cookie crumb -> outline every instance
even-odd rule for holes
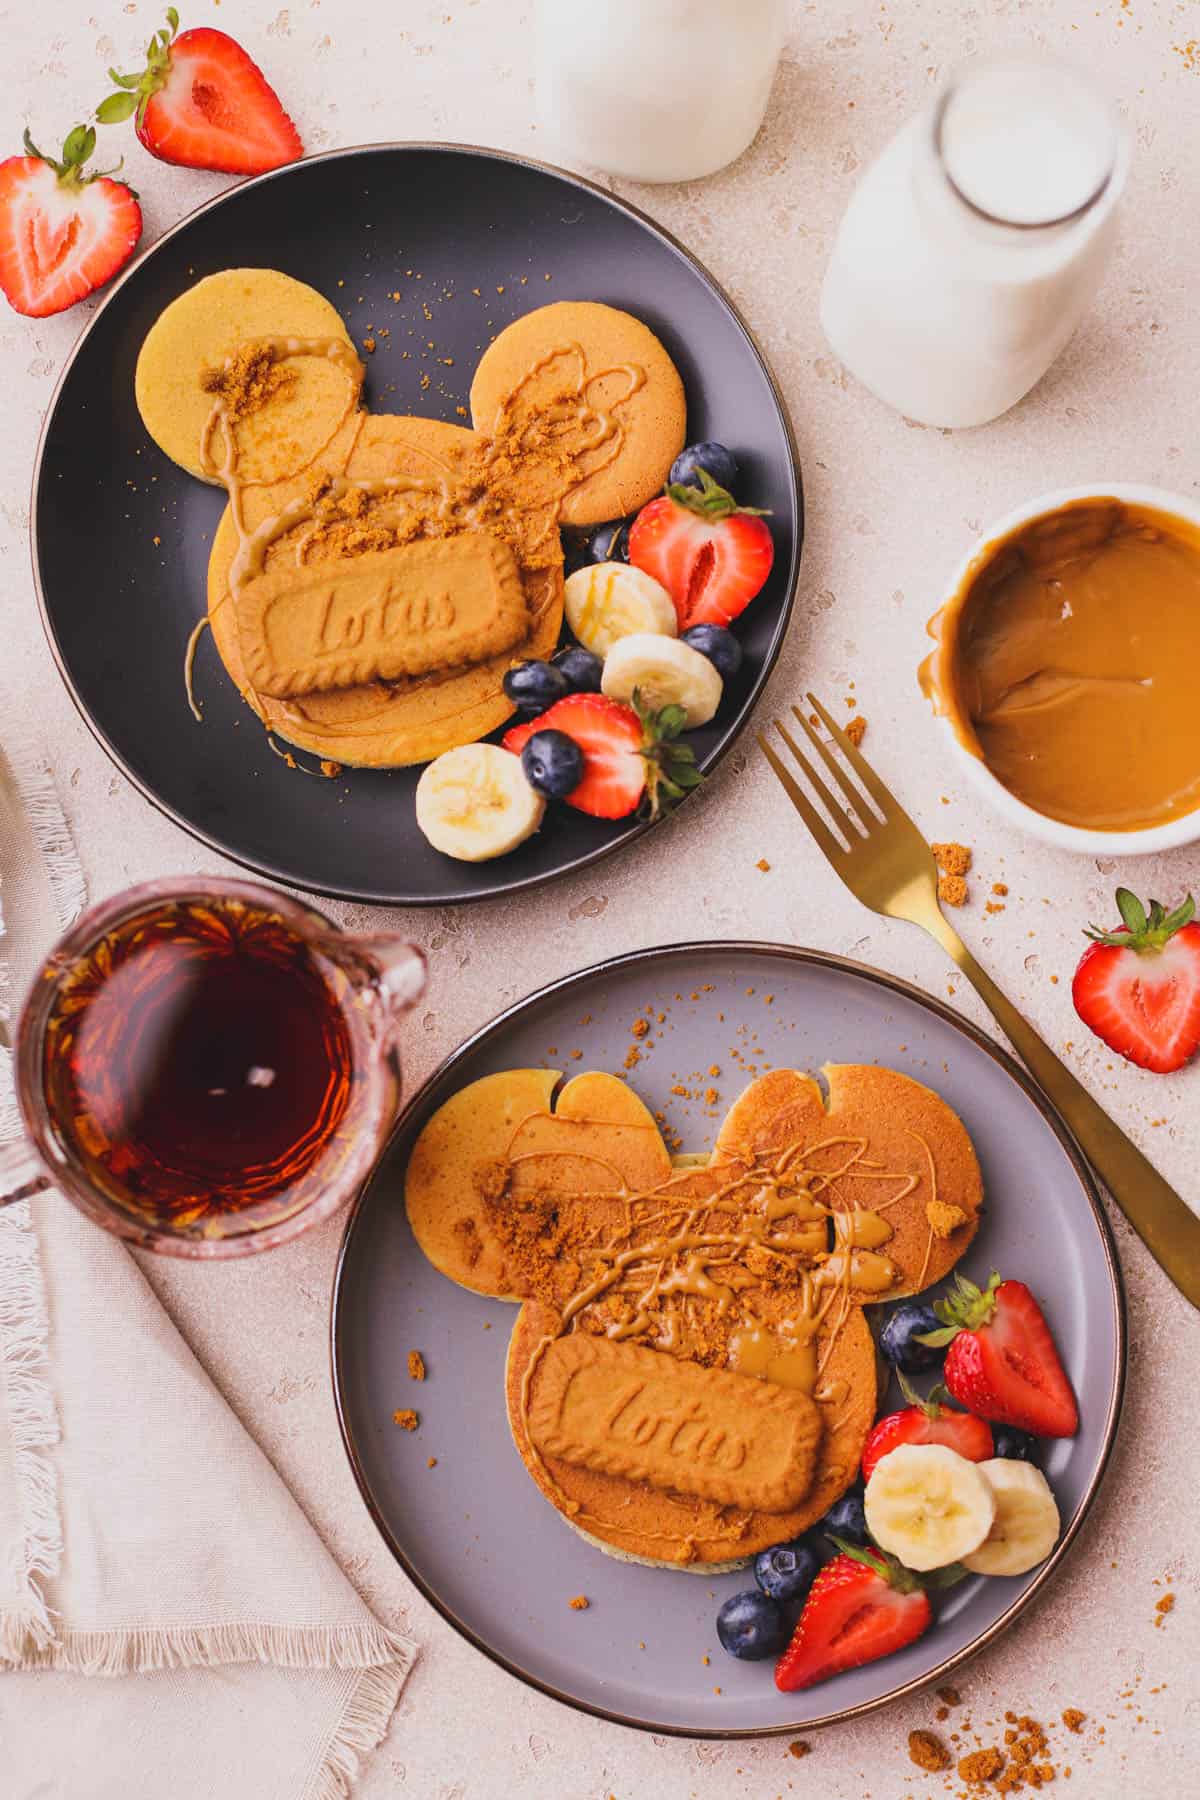
[[[578,1594],[570,1599],[568,1603],[571,1609],[577,1611],[588,1610],[590,1603],[588,1597],[583,1594]]]
[[[967,898],[967,886],[962,876],[944,873],[938,877],[937,891],[938,899],[953,907],[963,907]]]
[[[948,842],[933,842],[930,847],[939,867],[949,876],[965,876],[970,870],[972,862],[972,852],[970,848],[954,841]]]
[[[794,1740],[788,1746],[789,1752],[794,1758],[801,1759],[811,1753],[811,1745],[805,1740]]]
[[[1079,1733],[1088,1715],[1078,1708],[1068,1707],[1062,1713],[1061,1718],[1067,1729],[1074,1733]]]
[[[1161,1627],[1167,1615],[1174,1609],[1175,1601],[1175,1596],[1173,1592],[1168,1591],[1159,1598],[1155,1605],[1155,1612],[1156,1616],[1154,1621],[1156,1628]]]
[[[867,729],[867,718],[861,714],[848,721],[844,729],[847,737],[856,748],[861,745]]]
[[[639,1040],[644,1038],[649,1030],[649,1022],[646,1018],[638,1017],[633,1020],[629,1028],[632,1035]]]
[[[415,1431],[419,1424],[419,1416],[413,1409],[399,1409],[393,1413],[393,1422],[402,1429],[409,1432]]]
[[[931,1230],[938,1239],[948,1239],[963,1224],[967,1221],[967,1214],[962,1208],[954,1204],[938,1200],[930,1200],[925,1207],[925,1214]]]
[[[770,871],[771,865],[765,857],[759,859],[755,865],[758,870],[765,873]]]
[[[962,1704],[961,1692],[952,1686],[943,1686],[936,1689],[937,1697],[948,1707],[956,1707]]]
[[[952,1759],[949,1752],[937,1736],[930,1731],[917,1729],[908,1733],[908,1744],[910,1760],[918,1767],[928,1772],[939,1772],[950,1767]]]
[[[416,1381],[425,1381],[427,1372],[423,1357],[419,1350],[412,1350],[408,1353],[407,1362],[407,1367],[410,1378]]]
[[[994,895],[1003,897],[1008,895],[1009,891],[1008,884],[1001,882],[994,882],[991,890]]]
[[[968,1754],[959,1761],[957,1768],[960,1778],[969,1782],[981,1783],[993,1780],[1003,1767],[1004,1757],[996,1747],[989,1747]]]
[[[432,1469],[437,1466],[438,1460],[435,1456],[430,1456],[427,1460],[427,1468]]]
[[[715,1106],[720,1098],[719,1091],[714,1087],[710,1087],[705,1091],[704,1098],[705,1103],[710,1106]]]

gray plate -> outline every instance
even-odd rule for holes
[[[950,1670],[1008,1624],[1059,1565],[1097,1489],[1115,1434],[1124,1376],[1124,1304],[1114,1249],[1091,1179],[1064,1127],[1012,1060],[946,1007],[882,973],[817,952],[743,943],[712,943],[645,951],[602,964],[544,989],[500,1016],[455,1053],[410,1102],[382,1164],[348,1221],[335,1283],[332,1328],[334,1386],[343,1438],[364,1497],[391,1550],[423,1593],[462,1634],[518,1677],[568,1703],[626,1725],[697,1736],[749,1735],[809,1727],[876,1706]],[[1029,1282],[1043,1304],[1081,1405],[1079,1436],[1047,1444],[1044,1465],[1063,1513],[1064,1535],[1049,1562],[1021,1579],[971,1580],[936,1601],[939,1618],[925,1638],[901,1653],[796,1695],[777,1692],[769,1663],[739,1663],[719,1650],[713,1621],[721,1601],[752,1582],[747,1573],[712,1578],[619,1563],[583,1542],[541,1497],[519,1461],[506,1425],[501,1379],[513,1308],[472,1295],[438,1274],[415,1246],[403,1210],[403,1177],[411,1144],[430,1113],[461,1085],[508,1066],[621,1069],[633,1016],[653,1001],[667,1016],[631,1079],[650,1107],[662,1109],[689,1149],[709,1149],[718,1121],[669,1091],[719,1063],[722,1113],[752,1072],[769,1064],[816,1069],[825,1061],[881,1061],[933,1086],[962,1116],[980,1154],[987,1197],[986,1217],[963,1269],[981,1281],[992,1267]],[[419,1389],[407,1380],[406,1355],[421,1349],[430,1375]],[[411,1404],[422,1414],[418,1433],[397,1430],[391,1413]],[[591,1608],[577,1614],[566,1601],[584,1592]]]

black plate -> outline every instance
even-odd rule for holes
[[[59,669],[81,713],[112,758],[146,796],[197,838],[264,875],[326,894],[389,904],[447,903],[515,891],[591,861],[639,835],[644,825],[601,822],[554,806],[542,831],[505,860],[475,866],[435,853],[417,829],[412,801],[419,770],[357,771],[329,782],[287,768],[226,676],[207,633],[201,642],[195,677],[206,718],[196,725],[184,701],[183,666],[187,638],[204,607],[207,554],[225,499],[169,462],[147,438],[134,404],[133,371],[142,340],[164,306],[203,275],[237,265],[278,267],[336,299],[357,342],[373,327],[378,348],[368,360],[367,402],[374,411],[421,412],[456,423],[482,348],[510,320],[553,299],[592,298],[634,311],[662,338],[686,382],[690,439],[720,438],[739,456],[744,498],[772,509],[776,567],[739,629],[747,655],[714,723],[692,735],[701,766],[711,766],[733,741],[779,651],[794,595],[803,534],[800,476],[790,424],[770,370],[729,300],[682,246],[637,211],[586,181],[519,158],[460,146],[388,145],[331,153],[243,184],[196,211],[153,247],[105,299],[64,370],[43,433],[34,485],[34,566],[43,620]]]

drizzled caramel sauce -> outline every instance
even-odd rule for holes
[[[619,457],[626,439],[620,411],[645,384],[647,372],[638,365],[621,363],[592,372],[578,343],[560,343],[535,360],[498,404],[491,431],[454,450],[448,462],[410,445],[434,471],[427,480],[409,475],[356,479],[347,473],[359,436],[352,435],[339,467],[329,466],[307,495],[298,495],[251,530],[246,522],[245,484],[238,469],[236,419],[225,394],[243,347],[207,380],[215,398],[201,435],[200,464],[206,476],[226,488],[237,545],[226,595],[216,599],[211,612],[230,599],[235,609],[244,586],[264,572],[271,547],[287,538],[297,567],[307,565],[316,550],[320,522],[337,516],[341,502],[365,505],[365,518],[375,539],[391,530],[397,547],[417,536],[447,537],[470,531],[491,533],[512,546],[528,583],[529,624],[523,641],[534,639],[558,591],[553,580],[532,578],[561,568],[560,515],[566,497]],[[351,717],[332,716],[328,707],[258,692],[247,672],[242,692],[261,717],[285,730],[287,720],[330,741],[375,736],[414,686],[434,687],[470,670],[482,653],[468,647],[460,661],[419,674],[332,690],[363,696]],[[253,348],[277,363],[304,356],[325,358],[345,367],[353,407],[362,378],[362,363],[345,339],[277,337],[258,341]],[[342,554],[322,547],[320,558],[334,569]],[[189,706],[200,717],[191,688],[191,646],[187,674]]]
[[[563,1227],[560,1211],[552,1261],[578,1269],[576,1285],[555,1299],[556,1328],[538,1341],[521,1376],[520,1409],[526,1437],[533,1381],[549,1346],[563,1336],[582,1330],[799,1390],[829,1410],[831,1430],[850,1395],[849,1383],[824,1373],[858,1297],[880,1298],[900,1283],[900,1272],[881,1250],[894,1232],[885,1214],[916,1187],[919,1176],[880,1168],[867,1158],[867,1139],[830,1137],[801,1151],[794,1146],[768,1152],[751,1165],[732,1163],[678,1171],[647,1192],[618,1191],[622,1220],[615,1229],[578,1235]],[[832,1189],[847,1175],[891,1186],[875,1208],[838,1208]],[[559,1507],[578,1524],[610,1528],[619,1523],[588,1512],[562,1491],[530,1437],[530,1450]],[[554,1166],[575,1153],[544,1149],[509,1162],[512,1177],[522,1163],[522,1192],[529,1192],[530,1162],[552,1193]],[[763,1317],[762,1290],[785,1297],[783,1317]],[[674,1542],[679,1533],[658,1534]]]

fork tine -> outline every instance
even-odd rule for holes
[[[793,705],[792,710],[813,748],[820,756],[825,767],[837,782],[859,818],[864,831],[868,833],[875,817],[864,805],[863,793],[849,779],[826,745],[817,735],[815,729],[799,707]]]
[[[906,816],[886,785],[880,780],[866,760],[814,694],[808,692],[807,699],[859,778],[886,818]]]
[[[774,772],[826,858],[835,865],[846,854],[790,772],[762,733],[756,733],[758,743]]]
[[[844,809],[834,797],[791,735],[777,718],[773,723],[832,819],[835,826],[852,845],[859,834],[847,816]]]

